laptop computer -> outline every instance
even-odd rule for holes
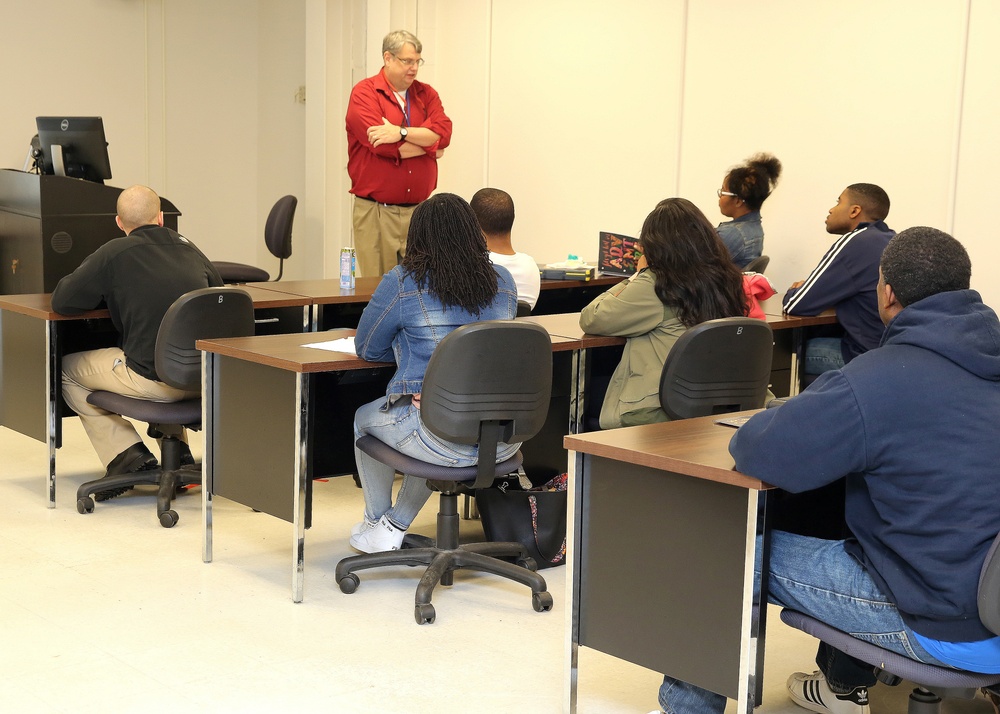
[[[636,272],[636,262],[641,254],[638,248],[638,239],[616,233],[601,231],[599,234],[600,238],[598,256],[598,270],[604,274],[630,276]]]

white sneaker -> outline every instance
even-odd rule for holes
[[[396,528],[386,517],[382,516],[377,524],[366,530],[350,537],[350,546],[364,553],[372,553],[399,549],[407,530]]]
[[[836,694],[830,688],[821,672],[817,671],[811,674],[794,673],[788,678],[786,685],[791,699],[798,705],[806,709],[823,714],[870,714],[867,687],[858,687],[848,694]]]
[[[353,525],[350,532],[350,536],[357,536],[364,532],[373,528],[377,525],[377,522],[369,521],[366,516],[362,521]]]

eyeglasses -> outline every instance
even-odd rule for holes
[[[392,56],[396,58],[400,63],[409,68],[414,66],[418,67],[422,66],[425,62],[425,60],[421,58],[415,59],[405,59],[401,58],[397,55],[393,54]]]
[[[737,194],[721,189],[717,189],[717,195],[720,199],[723,196],[737,197]]]

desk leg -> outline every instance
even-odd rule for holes
[[[58,335],[55,321],[48,320],[45,324],[46,328],[46,353],[47,357],[46,372],[46,420],[48,459],[48,508],[55,508],[56,502],[56,455],[58,420],[59,419],[58,404],[61,388],[61,361],[59,356],[61,347],[58,341]]]
[[[585,431],[585,415],[587,350],[574,350],[572,355],[571,396],[569,434],[577,434]]]
[[[213,413],[215,405],[215,365],[216,357],[214,353],[202,352],[202,416],[204,447],[202,470],[202,519],[203,541],[203,562],[212,563],[213,553],[212,529],[213,525],[212,515],[214,485],[213,479],[214,471],[214,450],[215,436],[214,431],[215,419],[210,417]]]
[[[577,697],[579,654],[580,614],[580,549],[574,546],[579,542],[577,535],[580,531],[583,507],[582,498],[582,489],[578,487],[578,475],[583,473],[582,463],[583,455],[571,450],[569,454],[569,471],[567,481],[567,486],[569,509],[567,520],[567,584],[568,606],[565,610],[567,614],[565,658],[564,695],[563,714],[575,714],[577,707]]]
[[[768,491],[756,491],[750,493],[748,517],[751,523],[756,521],[756,532],[752,539],[748,538],[747,564],[751,563],[762,575],[759,581],[749,584],[744,600],[750,607],[749,612],[744,612],[744,620],[750,622],[749,639],[745,647],[748,656],[741,666],[740,678],[747,683],[738,700],[737,711],[749,714],[762,703],[767,603],[767,582],[769,570],[769,543],[770,537],[769,512],[767,508]]]
[[[292,579],[293,601],[297,603],[302,601],[304,586],[304,545],[308,481],[309,477],[308,446],[311,436],[309,432],[309,375],[297,373],[295,381],[296,402],[298,406],[295,418],[295,432],[298,437],[298,446],[295,461],[293,508],[293,552]]]
[[[315,332],[319,330],[321,311],[321,306],[317,305],[307,305],[303,307],[303,332]]]
[[[801,381],[800,369],[803,355],[803,342],[804,328],[793,328],[792,333],[792,347],[790,369],[790,381],[789,398],[799,394]]]

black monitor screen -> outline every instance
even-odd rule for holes
[[[112,177],[102,117],[37,117],[36,122],[42,157],[42,173],[70,176],[102,183]]]

